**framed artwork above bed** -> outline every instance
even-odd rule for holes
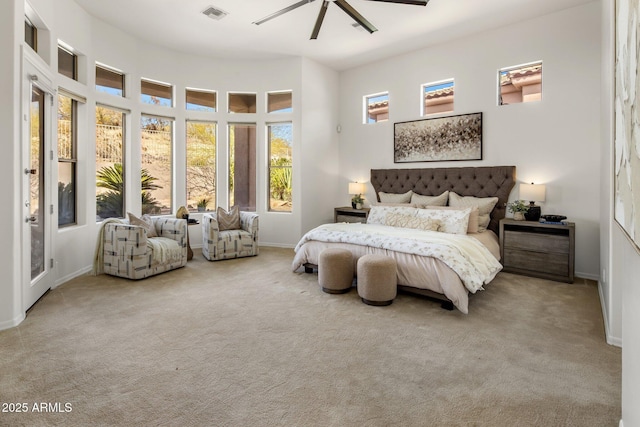
[[[433,118],[403,122],[394,123],[394,163],[469,160],[482,160],[482,112],[476,113]]]

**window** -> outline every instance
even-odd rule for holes
[[[100,92],[105,92],[117,96],[125,97],[124,82],[124,74],[116,70],[105,67],[106,66],[96,65],[96,90]]]
[[[256,113],[256,93],[228,93],[228,113]]]
[[[186,121],[186,176],[187,206],[190,212],[206,210],[210,208],[215,209],[216,201],[216,122],[204,122]]]
[[[37,29],[29,19],[25,15],[25,43],[29,46],[35,51],[37,52]]]
[[[499,81],[498,90],[498,104],[503,105],[526,102],[539,101],[542,99],[542,61],[517,66],[504,68],[499,71],[498,77]]]
[[[77,57],[74,53],[69,50],[62,47],[63,46],[58,46],[58,71],[59,73],[68,77],[73,80],[77,80]]]
[[[125,214],[124,196],[125,190],[125,176],[123,168],[123,160],[125,133],[125,115],[122,111],[99,105],[96,108],[96,216],[97,222],[109,218],[123,218]]]
[[[228,128],[229,142],[229,207],[237,206],[243,211],[256,211],[256,124],[249,124],[240,123],[236,124],[229,124]]]
[[[269,154],[269,163],[268,167],[269,181],[269,210],[274,211],[287,212],[291,212],[292,208],[292,125],[289,121],[288,123],[279,123],[267,125],[267,134]]]
[[[191,89],[186,89],[186,109],[191,110],[209,112],[216,112],[217,106],[217,93],[214,91],[210,91]]]
[[[386,92],[377,94],[369,95],[364,97],[364,123],[375,123],[385,121],[387,121],[389,117],[389,94]]]
[[[422,115],[453,112],[454,110],[454,79],[436,82],[435,82],[422,85],[423,102],[422,107],[423,110]]]
[[[173,150],[172,146],[173,136],[173,120],[166,118],[146,115],[142,115],[141,120],[141,176],[142,198],[142,214],[146,213],[156,215],[169,214],[173,212],[172,205],[172,166]]]
[[[141,82],[141,100],[143,103],[168,107],[173,107],[173,89],[172,85],[165,83],[142,79]]]
[[[292,112],[292,91],[286,91],[284,92],[273,92],[267,93],[267,113],[279,113]]]
[[[76,169],[77,107],[77,101],[67,96],[60,94],[58,97],[58,146],[57,150],[58,162],[58,226],[61,227],[76,224],[76,196],[77,192],[76,185]]]

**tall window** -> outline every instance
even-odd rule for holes
[[[271,92],[267,93],[267,113],[283,113],[292,111],[292,91],[284,91],[282,92]]]
[[[503,105],[526,102],[539,101],[542,99],[542,61],[516,66],[504,68],[499,71],[498,101],[499,105]]]
[[[256,124],[239,124],[229,124],[229,207],[237,206],[243,211],[256,211]]]
[[[186,89],[186,109],[191,110],[209,112],[216,112],[217,106],[217,93],[214,91],[209,91],[193,89]]]
[[[291,212],[292,208],[292,125],[289,121],[288,123],[279,123],[267,125],[269,156],[268,175],[269,173],[269,210],[274,211],[287,212]]]
[[[173,150],[172,146],[173,136],[173,120],[161,117],[146,115],[141,116],[141,154],[142,212],[156,215],[173,213],[172,202],[172,168]]]
[[[67,49],[62,47],[63,46],[58,46],[58,71],[59,73],[68,77],[73,80],[77,80],[77,57],[74,53]]]
[[[123,168],[123,160],[125,133],[125,114],[118,110],[99,105],[96,108],[96,211],[97,221],[101,221],[107,218],[121,218],[125,216],[124,194],[125,190],[125,176]]]
[[[125,97],[124,74],[116,70],[105,67],[107,66],[96,65],[96,90],[100,92],[105,92],[117,96]]]
[[[77,192],[76,185],[76,168],[77,161],[76,157],[77,133],[77,101],[67,96],[60,94],[58,98],[58,147],[57,151],[58,163],[58,226],[61,227],[76,224],[76,196]]]
[[[143,103],[168,107],[173,107],[173,86],[169,84],[150,80],[142,79],[141,82],[141,100]]]
[[[364,97],[364,123],[375,123],[385,121],[387,121],[389,117],[389,96],[388,91],[384,93],[373,94]]]
[[[29,19],[25,15],[25,40],[26,44],[32,48],[33,50],[37,52],[37,29]]]
[[[435,82],[422,85],[423,103],[423,116],[425,115],[450,112],[454,112],[454,79],[436,82]]]
[[[216,205],[216,123],[212,122],[204,122],[186,121],[186,163],[187,206],[190,212],[215,209]]]
[[[256,93],[228,93],[228,113],[256,113]]]

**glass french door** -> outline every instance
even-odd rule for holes
[[[45,247],[47,236],[45,232],[45,177],[44,147],[45,137],[45,92],[33,85],[31,94],[30,118],[29,170],[27,174],[29,178],[29,215],[27,220],[30,226],[31,259],[30,264],[31,271],[30,276],[32,282],[45,272]]]

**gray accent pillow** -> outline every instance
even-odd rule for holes
[[[479,198],[471,196],[461,196],[454,192],[450,192],[449,197],[449,206],[465,208],[474,206],[478,208],[478,232],[482,232],[486,230],[490,220],[490,214],[493,209],[499,200],[498,197]]]
[[[411,197],[411,202],[419,207],[432,206],[446,206],[448,199],[449,195],[449,191],[446,191],[441,194],[437,196],[427,196],[413,193]]]

